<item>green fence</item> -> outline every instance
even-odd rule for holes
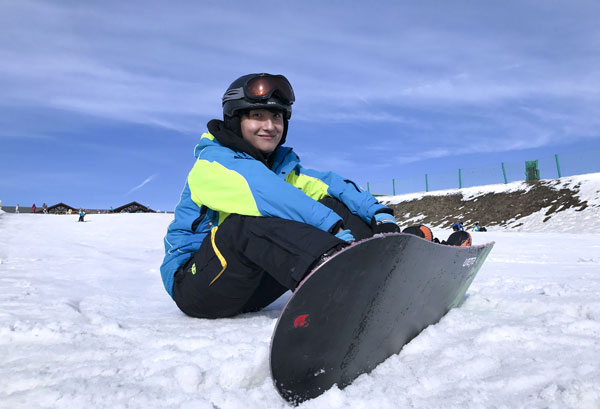
[[[373,194],[390,195],[396,195],[417,192],[462,188],[476,186],[528,180],[532,178],[547,179],[589,173],[600,172],[600,150],[582,151],[557,154],[549,157],[533,158],[529,161],[524,161],[503,162],[483,167],[471,168],[462,168],[447,172],[426,174],[407,178],[395,178],[390,180],[369,182],[363,187]]]

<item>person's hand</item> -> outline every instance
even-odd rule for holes
[[[371,222],[373,234],[381,233],[385,233],[400,232],[400,228],[398,227],[396,219],[391,214],[387,213],[379,213],[374,215]]]
[[[349,243],[350,243],[356,240],[355,239],[351,232],[352,231],[348,229],[344,230],[340,229],[337,234],[335,234],[336,237],[340,239]]]

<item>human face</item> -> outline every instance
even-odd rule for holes
[[[254,109],[249,111],[247,115],[242,115],[241,120],[241,130],[243,139],[260,151],[266,154],[270,154],[277,148],[282,137],[284,126],[284,122],[282,113],[278,111],[272,111],[265,109]]]

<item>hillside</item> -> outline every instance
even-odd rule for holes
[[[517,182],[460,189],[418,193],[396,196],[386,196],[378,198],[394,209],[397,219],[402,226],[420,223],[441,228],[448,228],[456,221],[462,221],[465,226],[472,226],[474,222],[478,221],[489,229],[506,228],[524,231],[600,232],[600,172],[557,179],[543,180],[535,183]]]

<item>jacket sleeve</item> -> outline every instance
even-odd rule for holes
[[[393,210],[380,203],[368,192],[363,190],[350,180],[345,179],[333,172],[322,172],[304,168],[300,165],[298,165],[292,175],[288,176],[288,181],[303,190],[313,197],[329,195],[339,200],[347,206],[353,214],[357,215],[367,223],[370,223],[373,216],[377,213],[388,213],[393,214]]]
[[[239,155],[228,149],[220,147],[214,147],[201,152],[188,177],[188,183],[193,201],[199,206],[204,205],[214,210],[228,214],[234,213],[252,216],[276,217],[310,224],[324,231],[328,231],[341,220],[340,216],[328,208],[277,176],[261,162],[243,155]]]

